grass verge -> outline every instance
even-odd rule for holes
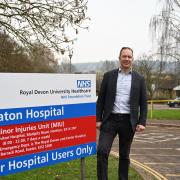
[[[164,120],[180,120],[180,110],[178,109],[169,109],[165,110],[154,110],[152,111],[153,115],[152,114],[153,119]],[[148,112],[148,119],[150,119],[150,109]]]
[[[80,180],[80,159],[79,159],[68,162],[54,165],[41,168],[35,169],[19,173],[6,176],[2,177],[0,177],[0,180]],[[86,179],[92,180],[96,180],[96,155],[88,157],[85,159],[86,167]],[[117,172],[118,174],[118,159],[114,158],[115,157],[110,156],[109,161],[109,178],[110,180],[114,180],[118,179]],[[142,180],[142,179],[137,173],[134,169],[130,168],[129,179],[138,180]]]

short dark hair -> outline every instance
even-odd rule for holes
[[[128,47],[122,47],[120,51],[119,57],[120,57],[123,50],[128,49],[132,52],[133,55],[133,51],[132,48]]]

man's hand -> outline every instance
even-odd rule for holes
[[[99,131],[100,129],[100,125],[101,127],[102,122],[96,122],[96,127]]]
[[[141,132],[145,130],[145,126],[141,125],[137,125],[136,128],[136,132]]]

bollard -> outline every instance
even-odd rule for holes
[[[153,101],[151,99],[151,118],[152,120],[153,112],[152,114],[153,108]]]

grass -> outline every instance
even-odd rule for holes
[[[64,163],[57,164],[52,166],[48,166],[43,168],[34,169],[32,170],[19,173],[6,176],[2,177],[0,177],[0,180],[80,180],[80,159],[76,159],[78,160],[75,160]],[[96,180],[96,156],[94,155],[95,156],[88,157],[85,159],[86,167],[86,179],[92,180]],[[118,179],[117,175],[118,171],[118,160],[115,158],[110,156],[109,163],[109,180],[116,180]],[[132,180],[142,180],[142,179],[137,173],[134,169],[130,168],[129,179]]]
[[[153,116],[153,119],[164,120],[180,120],[180,109],[169,109],[165,110],[155,110],[151,111],[153,112],[152,118]],[[150,109],[148,112],[148,119],[150,119]]]

